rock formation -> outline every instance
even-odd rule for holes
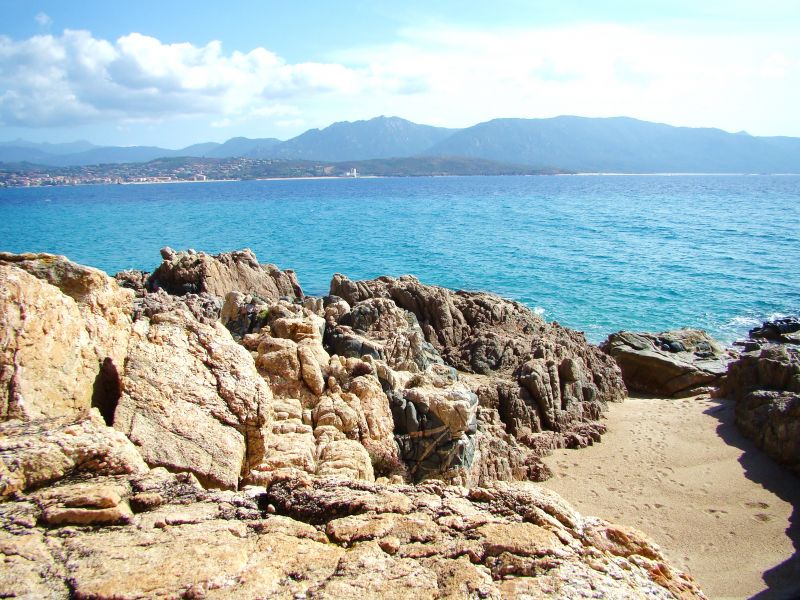
[[[232,290],[256,295],[265,299],[277,300],[282,297],[293,298],[302,298],[303,293],[293,271],[280,271],[274,264],[259,264],[254,253],[248,249],[214,255],[190,250],[183,252],[176,252],[170,248],[165,248],[161,251],[163,262],[150,276],[147,284],[150,290],[163,289],[173,295],[183,295],[189,293],[199,294],[204,292],[224,298]]]
[[[770,321],[766,321],[759,327],[750,330],[749,335],[752,340],[764,340],[775,343],[800,344],[800,318],[794,317],[785,317]]]
[[[233,341],[226,329],[219,324],[209,325],[198,321],[190,311],[178,304],[165,310],[136,320],[121,382],[121,395],[113,415],[113,426],[124,433],[134,442],[149,465],[192,472],[206,485],[236,489],[241,477],[262,460],[270,427],[272,394],[267,384],[259,377],[249,353]]]
[[[337,479],[278,479],[270,487],[234,492],[204,491],[191,476],[155,469],[147,473],[62,481],[50,487],[18,494],[0,505],[0,552],[3,557],[0,586],[2,597],[73,598],[205,597],[210,598],[458,598],[603,597],[673,599],[704,598],[693,579],[670,566],[657,548],[637,531],[579,515],[555,494],[533,484],[500,484],[487,488],[466,489],[433,483],[391,486]]]
[[[0,253],[0,407],[0,419],[66,416],[86,411],[93,404],[101,408],[118,394],[118,373],[124,362],[131,329],[131,303],[133,295],[99,270],[74,264],[62,256],[46,254],[14,254]]]
[[[726,379],[719,392],[720,396],[731,398],[736,401],[736,422],[741,432],[776,460],[800,474],[800,346],[790,342],[786,343],[765,343],[764,339],[783,340],[795,333],[790,329],[781,326],[794,320],[786,319],[777,323],[766,323],[760,328],[754,330],[757,337],[754,351],[745,353],[737,360],[730,364]]]
[[[457,293],[421,285],[412,278],[356,283],[334,278],[337,296],[304,299],[293,274],[260,266],[248,251],[216,256],[168,251],[153,276],[128,272],[114,279],[51,255],[0,255],[0,394],[0,596],[40,598],[226,597],[524,598],[544,595],[649,598],[703,598],[692,579],[670,567],[658,550],[638,532],[577,514],[557,496],[528,481],[548,474],[539,457],[553,446],[581,446],[598,439],[603,427],[596,422],[605,401],[621,399],[625,391],[614,363],[573,332],[541,321],[522,306],[487,294]]]
[[[521,304],[484,293],[458,292],[422,284],[414,277],[383,277],[369,281],[352,281],[341,275],[335,275],[329,292],[339,305],[332,320],[339,325],[329,330],[376,356],[385,356],[386,323],[392,319],[360,318],[360,314],[381,315],[400,309],[411,313],[406,319],[412,330],[418,325],[430,347],[408,341],[400,346],[413,350],[410,354],[420,366],[436,361],[434,350],[450,366],[465,373],[455,376],[477,396],[481,410],[475,410],[476,426],[465,428],[489,435],[491,441],[466,440],[454,447],[469,465],[473,447],[495,446],[491,455],[501,461],[494,465],[480,464],[488,456],[480,452],[474,453],[483,472],[525,473],[522,478],[544,477],[547,471],[522,448],[541,454],[554,447],[580,447],[597,441],[604,428],[597,420],[606,402],[620,400],[627,394],[619,371],[613,360],[588,344],[581,334],[544,321]],[[363,323],[382,322],[379,336]],[[496,448],[503,438],[517,448]],[[429,448],[415,450],[433,456]],[[361,328],[351,333],[353,321]],[[500,465],[503,460],[509,460],[511,464]]]
[[[732,356],[703,330],[681,329],[657,334],[622,332],[610,335],[602,347],[620,366],[625,383],[629,390],[665,397],[684,397],[710,391],[718,386],[727,369]]]

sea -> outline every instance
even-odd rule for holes
[[[595,344],[617,330],[658,331],[681,327],[701,328],[728,344],[765,319],[800,313],[800,175],[589,175],[579,176],[352,178],[26,188],[0,189],[0,251],[57,253],[112,274],[124,269],[152,270],[160,263],[160,247],[217,252],[250,247],[260,260],[295,270],[306,294],[325,295],[334,272],[356,279],[413,274],[423,282],[456,289],[489,291],[524,303],[545,318],[584,332]]]

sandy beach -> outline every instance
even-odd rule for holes
[[[784,599],[800,597],[800,478],[779,466],[739,434],[734,423],[734,404],[730,401],[701,397],[694,399],[672,400],[637,398],[610,405],[606,420],[610,430],[601,443],[583,450],[559,450],[545,460],[555,473],[552,479],[542,484],[560,493],[581,512],[639,528],[660,545],[671,562],[693,574],[710,599],[735,598]]]

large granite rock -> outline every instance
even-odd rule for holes
[[[80,413],[93,405],[104,411],[118,396],[119,374],[123,366],[131,330],[131,308],[133,295],[99,270],[74,264],[62,256],[46,254],[0,254],[0,419],[53,417]]]
[[[487,293],[459,292],[422,284],[414,277],[384,277],[369,281],[352,281],[341,275],[335,275],[331,283],[331,293],[345,305],[333,313],[336,324],[349,326],[358,307],[366,304],[370,314],[377,312],[373,307],[395,304],[397,308],[412,313],[429,343],[448,365],[467,373],[471,391],[477,395],[487,423],[495,433],[499,423],[516,440],[540,453],[554,447],[576,447],[594,443],[605,428],[595,424],[607,401],[623,400],[626,393],[619,369],[611,358],[586,342],[583,335],[555,324],[548,324],[524,306]],[[508,447],[500,456],[516,457],[523,462],[515,465],[483,464],[483,472],[546,473],[546,469],[535,467],[529,455]],[[370,350],[377,345],[374,334],[362,328],[363,336],[371,343],[362,345]],[[462,456],[472,456],[466,450]]]
[[[150,290],[162,289],[176,295],[208,293],[223,298],[232,291],[256,295],[264,299],[276,300],[282,297],[295,298],[302,298],[303,294],[294,272],[290,270],[282,271],[272,264],[259,264],[255,255],[251,250],[247,249],[213,255],[192,250],[177,252],[169,248],[165,248],[161,251],[163,262],[149,277],[148,286]]]
[[[613,357],[619,365],[626,385],[630,390],[665,397],[683,397],[709,391],[718,386],[727,369],[732,356],[703,330],[681,329],[657,334],[624,332],[611,334],[602,346],[603,350]]]
[[[643,599],[704,598],[693,579],[670,565],[657,548],[638,531],[579,514],[555,494],[532,484],[500,485],[469,490],[437,484],[391,486],[336,480],[280,479],[265,489],[240,492],[207,492],[184,477],[157,469],[146,475],[100,477],[22,494],[0,505],[0,594],[4,597],[107,599],[165,597],[243,598],[481,598],[594,597]]]
[[[47,485],[76,474],[109,475],[147,472],[147,467],[134,446],[123,434],[107,426],[95,408],[85,413],[69,416],[39,419],[25,422],[14,420],[0,423],[0,498],[19,492]]]
[[[373,480],[377,471],[379,475],[388,475],[401,468],[393,433],[393,425],[388,400],[371,366],[360,359],[329,355],[322,344],[325,321],[312,310],[301,305],[281,301],[267,306],[265,310],[265,325],[258,333],[245,335],[242,342],[255,353],[257,369],[269,383],[276,400],[275,422],[271,439],[262,463],[254,466],[251,476],[253,481],[267,483],[277,475],[300,472],[317,476],[336,475],[359,479]]]
[[[113,416],[113,426],[125,433],[136,445],[149,465],[193,472],[206,486],[236,488],[252,467],[263,460],[272,416],[272,395],[268,386],[257,373],[252,356],[232,339],[229,333],[222,325],[201,323],[184,305],[164,303],[163,311],[141,318],[135,323],[122,381],[121,396]]]
[[[737,425],[744,435],[751,439],[774,459],[800,474],[800,348],[787,345],[772,345],[752,353],[744,354],[729,366],[727,378],[720,390],[720,395],[735,399],[736,403],[735,415]]]

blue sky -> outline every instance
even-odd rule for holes
[[[628,116],[686,126],[707,126],[762,135],[800,135],[800,2],[769,0],[758,2],[544,2],[540,1],[470,2],[277,2],[265,1],[189,2],[173,0],[126,2],[0,0],[0,138],[58,142],[84,139],[101,144],[152,144],[175,148],[202,141],[222,141],[234,136],[289,138],[309,128],[386,114],[435,125],[461,127],[498,117],[547,117],[565,114],[592,116]]]

